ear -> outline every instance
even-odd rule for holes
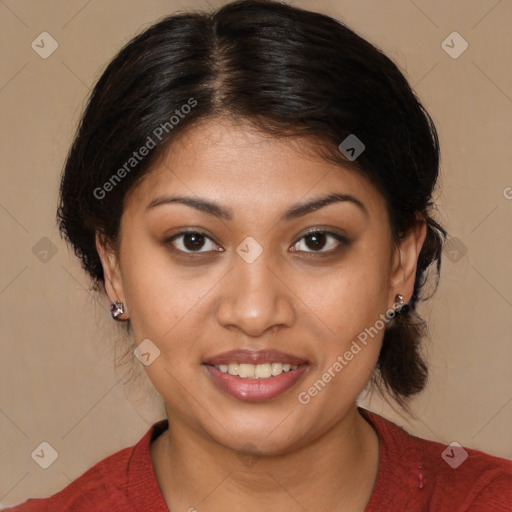
[[[125,309],[124,317],[128,312],[124,292],[121,272],[120,268],[119,259],[117,252],[107,240],[105,236],[98,231],[96,231],[95,240],[96,248],[102,264],[104,275],[105,285],[105,289],[111,302],[120,301],[124,303]]]
[[[422,216],[400,242],[400,244],[394,249],[392,267],[392,272],[390,280],[390,291],[389,304],[394,304],[396,294],[401,294],[404,298],[404,303],[408,303],[413,295],[418,258],[422,247],[426,237],[426,224],[425,220]]]

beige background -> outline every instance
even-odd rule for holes
[[[0,364],[0,505],[12,505],[30,497],[53,495],[102,458],[137,441],[163,413],[160,404],[133,385],[130,391],[120,382],[123,372],[113,370],[115,339],[120,337],[108,316],[107,302],[88,293],[89,283],[78,262],[59,237],[54,221],[60,172],[88,91],[114,53],[144,26],[178,9],[209,7],[206,1],[0,0],[0,48],[1,170],[0,209],[1,242],[0,309],[2,345]],[[442,174],[439,217],[454,238],[445,254],[441,283],[433,300],[424,310],[430,322],[432,342],[427,343],[432,377],[428,389],[412,404],[418,420],[400,416],[376,398],[362,403],[407,427],[412,433],[448,444],[453,441],[512,459],[512,227],[512,143],[511,2],[494,0],[436,1],[323,0],[293,2],[299,6],[320,10],[338,18],[383,49],[399,64],[438,125],[442,152]],[[58,460],[45,471],[32,460],[31,453],[44,440],[58,451]],[[60,46],[48,59],[42,59],[31,47],[31,43],[42,32],[47,30]],[[455,30],[469,43],[469,48],[455,60],[440,45]]]

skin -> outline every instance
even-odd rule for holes
[[[136,344],[148,338],[160,349],[160,356],[144,369],[165,402],[170,428],[151,444],[152,463],[164,497],[171,510],[232,511],[365,510],[379,469],[379,444],[377,434],[358,412],[355,403],[375,368],[382,341],[383,329],[306,405],[299,403],[298,395],[313,385],[350,346],[354,339],[394,305],[398,292],[408,301],[412,294],[418,256],[425,237],[425,222],[417,224],[398,246],[393,246],[387,209],[383,196],[366,178],[341,166],[329,163],[306,151],[306,140],[271,138],[241,121],[216,119],[191,129],[178,138],[151,172],[127,195],[121,223],[119,252],[112,249],[97,235],[97,247],[104,267],[108,297],[125,303],[124,319],[130,317]],[[272,348],[304,358],[310,363],[308,370],[294,387],[274,400],[261,403],[244,402],[227,395],[214,384],[202,363],[208,357],[236,348],[261,349]],[[232,210],[232,220],[220,219],[177,202],[145,210],[150,201],[164,194],[206,198]],[[352,202],[337,202],[290,221],[280,221],[281,214],[292,205],[334,192],[355,196],[364,206],[366,213]],[[247,236],[254,238],[264,251],[250,264],[236,253],[236,248]],[[191,257],[193,245],[186,236],[166,243],[167,239],[184,229],[193,228],[209,236]],[[317,245],[305,234],[312,228],[325,229],[347,236],[347,246],[329,235]]]

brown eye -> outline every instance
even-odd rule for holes
[[[317,230],[316,231],[312,231],[303,236],[299,241],[294,244],[293,248],[294,252],[316,252],[321,253],[335,251],[339,246],[347,243],[346,238],[334,232]]]
[[[306,246],[314,250],[321,250],[325,245],[327,241],[327,237],[325,233],[314,233],[310,234],[305,237],[306,242]]]
[[[219,251],[218,246],[204,233],[193,231],[183,232],[179,233],[168,240],[167,243],[171,243],[177,250],[190,253],[197,252]]]

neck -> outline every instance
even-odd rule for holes
[[[378,435],[358,412],[355,404],[341,420],[314,441],[280,455],[242,455],[217,443],[210,437],[192,430],[177,417],[169,416],[169,429],[156,439],[151,447],[151,454],[158,482],[170,510],[199,510],[203,511],[242,510],[249,512],[267,509],[275,511],[305,510],[326,510],[363,511],[369,499],[377,476],[379,456]]]

